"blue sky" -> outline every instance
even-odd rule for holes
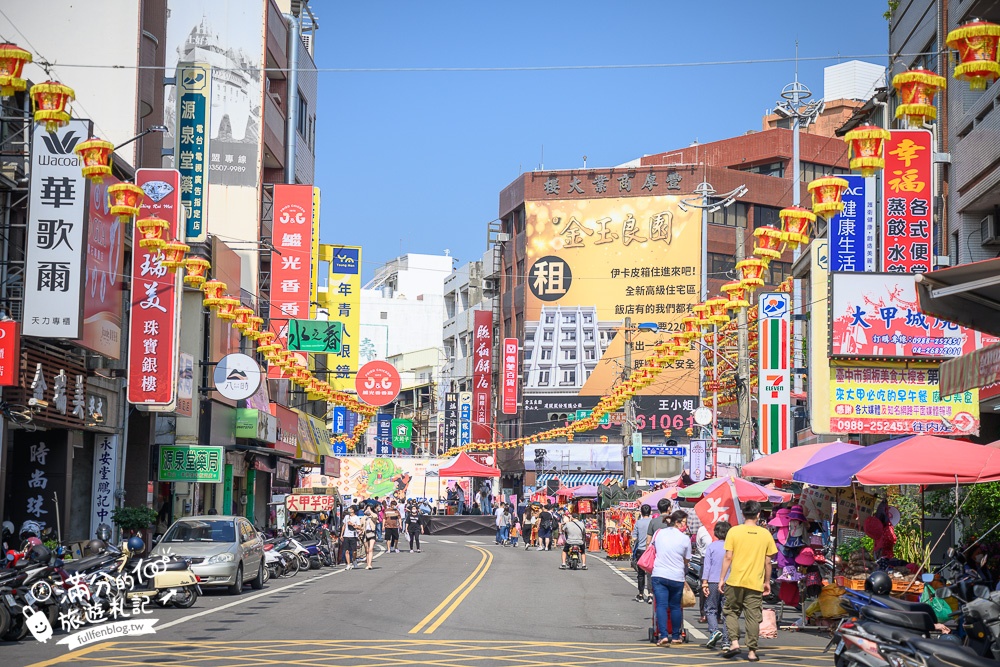
[[[760,127],[762,113],[773,106],[783,86],[793,80],[795,64],[790,62],[660,68],[465,72],[321,72],[317,133],[317,185],[322,188],[322,241],[363,246],[366,280],[376,266],[405,252],[440,254],[447,248],[462,263],[479,258],[486,249],[486,224],[498,216],[498,193],[521,173],[541,166],[552,170],[589,166],[610,166],[647,154],[730,137]],[[336,14],[317,2],[321,27],[316,38],[317,67],[325,69],[500,68],[696,63],[794,58],[797,39],[800,58],[828,58],[799,62],[799,77],[818,97],[822,95],[823,68],[849,56],[876,56],[867,60],[886,65],[887,33],[884,2],[873,0],[780,4],[733,0],[687,3],[650,0],[643,2],[413,2],[336,3]]]

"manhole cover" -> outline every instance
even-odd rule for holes
[[[577,626],[583,629],[594,630],[601,630],[614,631],[629,632],[640,631],[644,629],[644,627],[628,625],[585,625],[583,626]]]

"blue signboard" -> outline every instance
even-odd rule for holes
[[[343,406],[335,406],[332,410],[332,432],[335,434],[344,434],[346,431],[346,415],[347,409]]]
[[[347,411],[345,418],[345,434],[353,435],[354,430],[357,425],[359,421],[358,414],[352,411]]]
[[[471,444],[472,406],[472,392],[461,392],[459,396],[459,442],[460,446]]]
[[[854,175],[841,175],[850,185],[843,195],[844,209],[830,220],[829,237],[830,271],[869,272],[876,271],[876,220],[875,179]]]
[[[687,454],[685,446],[676,446],[672,447],[666,446],[642,446],[642,456],[664,456],[683,457]]]
[[[333,442],[333,451],[335,455],[345,455],[348,453],[347,446],[346,442],[341,440]]]
[[[392,437],[391,428],[392,414],[381,413],[377,415],[376,448],[376,454],[379,456],[389,455],[392,451],[391,442]]]

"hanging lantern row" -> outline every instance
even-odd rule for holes
[[[7,97],[11,96],[18,92],[26,90],[26,80],[22,78],[23,69],[25,65],[33,60],[31,53],[14,44],[4,43],[0,45],[0,96]]]
[[[938,92],[946,87],[946,80],[932,71],[923,69],[917,69],[901,73],[893,77],[893,86],[898,92],[902,103],[897,108],[895,117],[905,119],[908,126],[914,128],[920,128],[927,122],[935,120],[937,116],[935,104],[935,98]]]
[[[846,133],[845,140],[849,147],[850,168],[854,170],[860,170],[863,177],[871,177],[875,172],[884,168],[884,144],[891,136],[889,131],[872,125],[864,125]]]
[[[946,42],[949,47],[958,50],[960,62],[954,69],[953,76],[957,79],[969,81],[971,90],[984,90],[988,82],[995,81],[1000,75],[1000,65],[997,60],[1000,37],[1000,25],[975,19],[947,33]]]

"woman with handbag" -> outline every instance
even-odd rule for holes
[[[364,528],[363,537],[366,549],[366,570],[371,570],[377,535],[377,530],[378,516],[369,506],[364,513]]]
[[[688,516],[684,510],[678,510],[669,515],[670,526],[657,530],[647,547],[647,551],[654,550],[655,554],[653,564],[651,582],[655,600],[656,619],[660,638],[658,645],[663,646],[682,643],[683,613],[682,604],[685,591],[685,577],[692,554],[691,540],[686,531]],[[670,632],[668,637],[667,620],[668,612],[670,621]]]

